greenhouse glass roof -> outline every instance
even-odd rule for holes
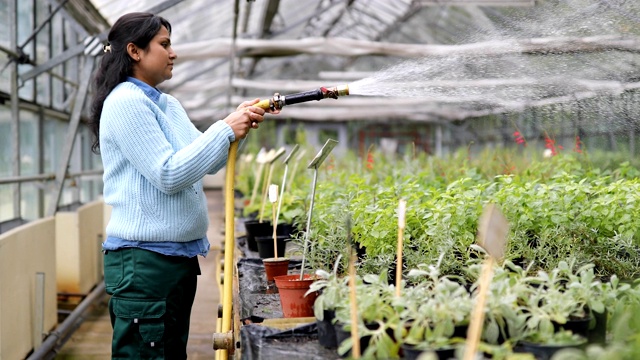
[[[592,98],[613,96],[640,87],[640,3],[636,1],[600,0],[535,1],[531,0],[256,0],[176,0],[158,1],[90,0],[109,25],[127,11],[154,11],[167,18],[173,26],[172,42],[179,58],[172,79],[161,86],[181,100],[196,123],[208,124],[245,99],[255,97],[268,98],[276,91],[284,94],[337,84],[349,83],[353,96],[337,101],[310,103],[287,109],[287,117],[310,121],[340,121],[352,119],[386,121],[402,118],[412,121],[433,122],[456,120],[536,106]]]

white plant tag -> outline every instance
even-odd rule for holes
[[[277,201],[278,197],[278,186],[275,184],[271,184],[269,187],[269,200],[271,203],[275,203]]]
[[[405,221],[406,205],[406,201],[402,199],[399,201],[398,208],[398,224],[399,228],[404,228],[405,226]]]

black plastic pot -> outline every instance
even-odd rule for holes
[[[603,313],[593,312],[592,313],[595,319],[595,327],[589,330],[588,337],[589,343],[605,344],[606,340],[608,314],[606,310]]]
[[[274,251],[273,236],[271,235],[269,236],[259,236],[255,238],[257,245],[258,251],[260,258],[274,258]],[[277,235],[276,240],[278,249],[278,257],[284,257],[286,245],[287,237],[283,235]]]
[[[427,351],[416,349],[414,345],[402,344],[401,348],[403,355],[402,359],[411,360],[416,360],[422,353]],[[445,348],[443,349],[436,349],[429,351],[434,352],[439,360],[444,360],[455,359],[455,348]]]
[[[583,348],[586,343],[586,338],[584,343],[571,345],[559,345],[541,344],[524,341],[520,341],[518,344],[518,352],[522,352],[529,353],[535,356],[536,360],[550,360],[556,352],[564,349],[571,348]]]
[[[586,338],[589,334],[589,328],[591,320],[591,317],[587,317],[583,318],[572,318],[568,320],[565,324],[560,324],[554,323],[554,327],[557,332],[562,329],[570,331],[574,334],[580,335]]]
[[[256,218],[251,220],[246,220],[244,223],[247,235],[247,245],[249,250],[257,252],[258,250],[258,246],[256,240],[257,237],[264,236],[271,236],[273,232],[272,225],[270,221],[266,221],[260,222]]]
[[[344,324],[342,323],[334,323],[334,329],[336,336],[336,343],[338,348],[342,342],[347,339],[351,337],[351,331],[343,328]],[[368,336],[360,336],[360,347],[361,353],[364,353],[370,342],[371,336],[367,335]],[[349,352],[339,356],[342,358],[346,358],[351,357],[351,350],[347,351]],[[374,330],[379,324],[374,324],[372,325],[365,325],[368,327],[372,326]]]
[[[294,236],[297,231],[294,226],[293,224],[285,223],[278,223],[276,231],[277,231],[277,235],[282,235],[291,238]]]
[[[337,348],[337,342],[336,333],[332,322],[335,316],[335,311],[331,310],[323,310],[323,320],[316,319],[317,328],[318,332],[318,338],[320,345],[326,348],[333,349]]]

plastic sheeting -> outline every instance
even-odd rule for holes
[[[261,359],[340,359],[335,349],[327,349],[319,344],[317,327],[315,322],[299,325],[291,329],[284,330],[258,324],[267,319],[277,319],[283,317],[279,296],[275,284],[267,284],[262,261],[255,252],[249,251],[243,238],[239,238],[237,244],[246,257],[239,260],[237,264],[238,272],[240,304],[241,302],[240,316],[242,323],[240,334],[241,340],[241,359]],[[289,267],[290,274],[301,268],[301,260],[291,259]]]
[[[312,323],[287,330],[281,330],[255,324],[246,325],[241,328],[241,335],[242,351],[241,359],[249,359],[253,360],[262,359],[285,359],[289,360],[294,359],[341,359],[335,350],[326,349],[319,344],[317,337],[317,327],[315,323]]]
[[[244,258],[239,261],[237,265],[238,269],[239,289],[239,293],[241,301],[240,318],[243,319],[254,317],[263,318],[279,318],[283,317],[279,296],[275,284],[267,284],[262,259],[258,258]],[[289,267],[290,271],[301,266],[300,261],[291,260]]]

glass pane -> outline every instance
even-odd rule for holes
[[[8,185],[0,184],[0,222],[6,221],[14,218],[13,213],[13,185]]]
[[[36,37],[36,49],[35,58],[37,63],[42,63],[50,58],[50,47],[49,40],[51,29],[50,23],[47,23],[39,32]],[[46,106],[50,106],[51,102],[50,95],[50,75],[47,73],[43,73],[37,76],[37,102],[42,105]],[[49,14],[49,7],[48,2],[39,1],[37,2],[36,17],[38,26],[46,21]]]
[[[9,47],[9,1],[0,1],[0,45],[1,45],[7,48]],[[9,76],[11,73],[8,68],[4,71],[0,72],[0,91],[3,91],[7,93],[11,90],[9,87]],[[5,64],[9,63],[9,58],[5,52],[0,51],[0,68],[4,68]]]
[[[13,140],[11,136],[11,114],[10,107],[8,105],[0,105],[0,177],[9,177],[12,173],[11,159],[13,158],[12,150],[13,148]]]
[[[64,183],[63,191],[60,198],[59,205],[60,206],[70,205],[79,202],[77,187],[77,182],[70,180],[65,180],[65,185]]]
[[[0,178],[5,177],[12,176],[13,140],[11,134],[11,113],[8,101],[6,105],[0,105]],[[14,185],[0,185],[0,222],[12,219],[15,217],[13,213],[13,197]]]
[[[87,127],[84,123],[81,129],[82,137],[82,144],[81,148],[82,160],[82,165],[83,171],[87,171],[97,169],[101,169],[102,165],[100,156],[95,154],[91,151],[91,147],[93,136],[88,126]],[[93,201],[102,193],[102,175],[100,174],[95,175],[83,176],[81,184],[81,202],[85,203]]]
[[[38,114],[28,111],[20,111],[20,171],[21,175],[34,175],[39,173],[39,159],[38,150],[40,146],[38,142]]]
[[[34,220],[40,218],[40,214],[44,212],[44,210],[40,208],[40,188],[38,183],[27,182],[29,183],[23,183],[21,187],[21,210],[22,212],[21,217],[26,220]]]
[[[92,201],[93,198],[92,193],[92,182],[85,179],[81,179],[83,181],[79,182],[80,186],[80,202],[84,204]]]
[[[43,148],[44,160],[44,173],[52,173],[56,171],[62,148],[65,137],[66,125],[68,123],[55,119],[45,119],[44,126],[43,140],[44,140]]]
[[[10,21],[9,14],[9,3],[6,1],[0,1],[0,45],[9,49],[10,45],[10,40],[9,25]],[[0,90],[9,93],[10,91],[10,83],[9,81],[11,72],[9,66],[4,71],[0,72]],[[0,51],[0,68],[4,68],[4,66],[10,61],[6,53]]]
[[[8,1],[1,1],[0,4],[0,45],[7,47],[9,47],[10,42],[9,39],[9,8],[8,10],[9,5]]]
[[[25,1],[17,1],[18,11],[17,25],[18,35],[18,44],[23,45],[32,32],[35,27],[33,15],[34,12],[33,1],[29,0]],[[30,80],[24,83],[24,85],[20,87],[19,92],[20,97],[27,100],[33,100],[34,82]],[[29,55],[30,59],[34,60],[34,45],[31,41],[27,46],[23,48],[24,52]],[[19,65],[18,70],[20,74],[21,74],[33,68],[31,65]]]
[[[52,57],[64,52],[64,35],[63,31],[64,27],[62,16],[54,16],[52,20]],[[61,79],[52,78],[52,107],[59,110],[63,110],[64,96],[64,84]],[[52,69],[53,72],[61,76],[64,76],[64,67],[60,65]]]
[[[0,72],[0,91],[7,93],[10,93],[10,80],[11,68],[10,66],[4,69],[6,70]],[[9,59],[5,52],[0,51],[0,68],[4,68],[5,64],[9,63]],[[2,24],[0,24],[0,34],[2,31]],[[8,104],[9,102],[7,99],[6,103]]]

